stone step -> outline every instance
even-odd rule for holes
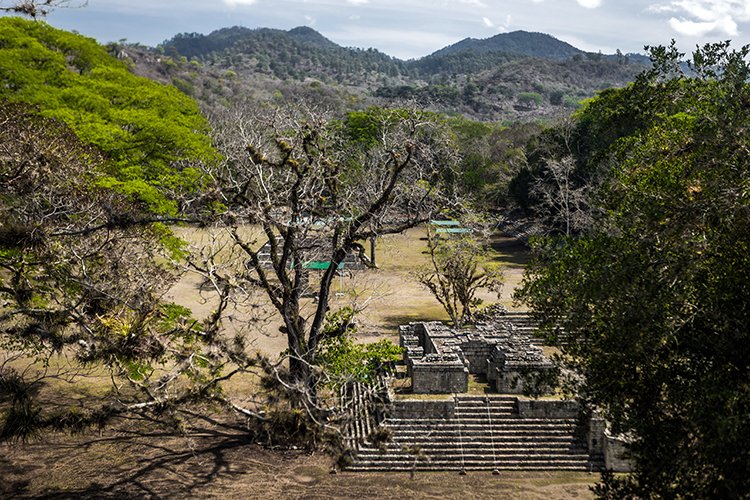
[[[488,403],[483,401],[470,401],[468,402],[460,402],[456,405],[458,409],[459,408],[487,408],[488,406],[491,408],[515,408],[518,404],[514,401],[497,401]]]
[[[466,471],[469,472],[500,471],[562,471],[585,472],[597,472],[602,469],[591,468],[591,466],[583,467],[578,465],[574,466],[559,466],[561,465],[543,467],[541,466],[507,465],[457,466],[439,466],[433,467],[428,464],[417,464],[414,468],[410,465],[404,465],[385,467],[377,465],[355,465],[347,466],[345,472],[411,472],[415,471],[420,472]]]
[[[534,428],[523,428],[511,429],[495,428],[491,429],[487,428],[482,429],[474,428],[430,429],[405,429],[393,429],[394,439],[406,438],[432,440],[443,437],[448,438],[462,439],[479,438],[486,436],[488,440],[493,439],[497,440],[502,439],[520,437],[531,437],[535,436],[540,439],[544,439],[550,437],[566,437],[572,439],[578,438],[573,431],[569,429],[547,428],[542,429]]]
[[[566,432],[574,432],[576,428],[575,424],[548,423],[506,422],[465,421],[463,422],[429,423],[421,424],[407,423],[387,422],[386,426],[390,428],[395,432],[399,432],[402,430],[422,430],[428,432],[433,431],[468,430],[494,431],[513,430],[558,430]]]
[[[459,465],[464,464],[477,466],[499,464],[549,464],[582,465],[590,463],[588,455],[528,455],[506,456],[478,455],[465,455],[452,457],[422,456],[416,457],[417,461],[437,465]],[[406,454],[400,455],[393,454],[377,457],[356,458],[355,462],[359,464],[377,464],[388,465],[402,463],[413,463],[415,456]]]
[[[398,437],[411,436],[457,436],[460,432],[465,436],[490,436],[489,427],[454,427],[449,429],[402,429],[394,430],[394,434]],[[526,427],[511,429],[497,427],[492,429],[492,434],[496,436],[566,436],[575,437],[573,433],[572,429],[561,429],[554,427],[541,429],[532,427]]]
[[[588,455],[577,456],[573,455],[562,456],[546,455],[521,455],[513,456],[471,455],[447,457],[421,455],[415,458],[421,462],[436,465],[445,465],[462,464],[479,466],[483,465],[504,464],[541,464],[550,465],[557,464],[586,466],[590,463]],[[354,462],[358,464],[408,464],[414,462],[415,455],[400,455],[372,456],[358,457]]]
[[[589,455],[587,451],[580,449],[574,450],[541,448],[537,449],[529,448],[521,448],[509,450],[504,448],[495,448],[494,454],[491,448],[487,447],[479,448],[461,448],[437,450],[438,449],[428,450],[420,447],[421,453],[433,457],[460,459],[462,456],[467,457],[482,457],[486,459],[515,457],[524,456],[563,457],[584,457],[588,459]],[[397,449],[386,449],[384,452],[374,448],[370,449],[361,449],[358,451],[357,458],[363,460],[369,457],[371,459],[388,459],[394,457],[406,457],[413,456],[413,454],[403,450]]]
[[[518,415],[518,412],[515,406],[492,406],[488,407],[484,405],[471,406],[461,405],[455,408],[455,413],[463,414],[464,413],[481,413],[486,415],[488,411],[492,414],[513,415]]]
[[[515,403],[518,398],[513,396],[485,396],[475,395],[477,396],[469,395],[462,395],[456,397],[457,403],[470,403],[477,402],[486,403],[489,399],[489,402],[493,403],[502,402],[510,402]]]
[[[456,449],[479,451],[485,451],[494,449],[497,452],[513,452],[527,450],[534,450],[534,453],[541,451],[568,452],[587,452],[580,442],[529,442],[499,442],[467,442],[463,443],[453,442],[424,443],[416,444],[421,449],[427,452],[440,451],[450,451]],[[415,446],[415,443],[397,442],[390,442],[385,445],[387,450],[400,450],[405,446]],[[380,452],[380,449],[369,443],[365,442],[359,447],[360,451],[373,451]]]
[[[562,449],[578,449],[582,447],[579,440],[564,437],[560,438],[551,437],[542,439],[530,436],[525,439],[521,438],[513,440],[507,439],[499,439],[491,440],[485,437],[473,439],[469,438],[463,439],[459,442],[456,437],[432,439],[428,441],[423,439],[399,439],[392,442],[392,446],[398,448],[405,446],[411,447],[416,446],[423,448],[429,445],[435,445],[436,447],[451,448],[457,447],[490,449],[494,446],[496,448],[535,448],[556,447]],[[362,441],[360,446],[365,446],[372,447],[366,441]]]
[[[510,425],[523,424],[548,424],[569,426],[573,426],[577,425],[578,420],[574,419],[559,418],[557,419],[533,418],[521,418],[517,416],[505,418],[493,419],[493,423],[497,423]],[[384,422],[390,425],[394,424],[401,425],[415,425],[419,426],[428,425],[446,425],[462,423],[456,419],[430,419],[396,418],[387,417]],[[467,421],[481,421],[487,424],[487,416],[478,415],[471,417],[467,417]]]
[[[477,470],[491,470],[503,467],[512,467],[530,470],[548,469],[553,470],[567,467],[577,470],[590,470],[592,466],[587,459],[582,458],[578,460],[530,459],[501,459],[495,460],[482,458],[477,460],[472,459],[456,460],[417,460],[414,465],[414,458],[410,460],[384,460],[355,462],[348,470],[353,470],[366,468],[371,469],[375,468],[386,470],[409,470],[415,465],[417,469],[425,467],[431,470],[458,470],[471,468]]]
[[[588,454],[574,455],[561,455],[521,454],[508,456],[487,454],[468,454],[452,456],[431,456],[426,454],[415,458],[419,461],[435,464],[449,464],[460,463],[476,465],[499,463],[553,463],[580,464],[589,462]],[[402,454],[392,454],[357,457],[355,461],[359,463],[406,463],[415,461],[414,455],[404,453]]]

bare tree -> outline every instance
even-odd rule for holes
[[[588,193],[590,189],[588,185],[578,186],[575,181],[575,160],[571,155],[559,159],[555,158],[548,159],[543,174],[537,177],[532,184],[532,193],[541,201],[537,209],[543,217],[547,218],[552,227],[562,228],[563,232],[568,236],[587,227],[592,221],[588,200]]]
[[[476,293],[483,288],[499,294],[502,288],[503,277],[501,269],[487,262],[487,248],[480,231],[453,235],[440,236],[432,226],[428,226],[427,236],[430,263],[418,270],[415,274],[416,279],[432,293],[448,314],[455,326],[459,328],[471,320],[475,309],[482,303]]]
[[[206,172],[214,181],[219,199],[226,208],[221,224],[225,224],[237,246],[245,252],[249,272],[238,278],[265,290],[269,300],[283,321],[282,331],[287,335],[289,375],[286,383],[295,388],[293,406],[315,408],[317,404],[317,380],[321,375],[315,368],[318,349],[325,335],[324,325],[328,311],[331,286],[348,252],[360,242],[384,234],[400,232],[427,220],[434,211],[446,203],[442,190],[443,172],[452,168],[455,158],[438,122],[424,114],[409,110],[371,110],[353,121],[350,116],[336,117],[300,106],[293,109],[236,109],[213,119],[217,144],[227,160]],[[323,264],[322,276],[316,283],[308,284],[306,266],[311,259]],[[249,239],[239,229],[245,223],[262,229],[263,238]],[[315,303],[304,297],[311,289],[315,296]]]
[[[46,17],[51,11],[58,8],[83,7],[88,4],[88,0],[0,0],[0,12],[6,12],[24,15],[36,19],[42,17]]]

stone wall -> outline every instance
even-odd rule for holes
[[[477,336],[478,337],[470,337],[460,343],[460,348],[465,358],[468,363],[469,373],[474,374],[482,374],[487,375],[488,371],[488,361],[491,351],[494,346],[485,339]]]
[[[520,418],[543,418],[560,419],[577,418],[580,411],[580,406],[576,401],[564,400],[545,400],[523,399],[519,398],[517,404]]]
[[[597,414],[595,413],[589,420],[587,440],[589,453],[594,454],[604,454],[605,439],[606,421]]]
[[[632,468],[632,464],[627,457],[627,445],[628,441],[625,437],[613,435],[605,430],[603,447],[604,453],[604,460],[606,468],[615,472],[630,472]]]
[[[506,364],[503,369],[495,368],[490,363],[490,370],[494,371],[494,376],[490,379],[494,379],[496,389],[499,393],[512,394],[547,394],[551,393],[551,388],[544,377],[546,371],[552,369],[552,365],[542,364],[535,366],[532,364],[523,365],[515,369],[510,364]]]
[[[419,359],[410,359],[409,364],[412,381],[412,392],[417,393],[437,394],[442,393],[460,393],[468,391],[469,370],[457,356],[443,356],[432,354]]]
[[[453,418],[455,414],[455,400],[451,398],[444,400],[395,400],[389,413],[389,417],[400,419],[410,418],[421,419],[446,419]]]

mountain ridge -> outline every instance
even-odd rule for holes
[[[467,38],[438,50],[425,57],[433,57],[458,52],[468,51],[485,52],[503,52],[520,55],[550,59],[566,59],[586,52],[573,46],[546,33],[518,30],[507,33],[502,33],[485,39]]]
[[[342,47],[306,25],[287,30],[235,26],[216,30],[206,35],[195,33],[179,33],[155,49],[147,48],[136,63],[138,70],[152,77],[173,85],[204,102],[227,102],[245,95],[255,94],[261,99],[272,99],[279,94],[324,100],[327,105],[351,107],[413,101],[429,109],[486,121],[545,119],[567,113],[600,90],[629,83],[645,68],[638,56],[608,55],[586,52],[544,33],[520,31],[500,34],[486,39],[468,38],[419,59],[404,61],[373,49]]]
[[[333,49],[337,48],[352,51],[375,52],[393,60],[408,64],[431,58],[440,57],[461,52],[487,53],[492,52],[557,60],[564,60],[578,55],[591,54],[551,35],[541,32],[521,30],[499,34],[486,38],[478,38],[468,37],[421,57],[405,60],[392,56],[373,47],[367,48],[346,47],[330,40],[312,27],[303,25],[287,30],[265,27],[249,28],[238,26],[221,28],[208,34],[192,33],[179,33],[156,46],[167,50],[174,47],[181,56],[192,57],[198,55],[193,51],[185,50],[184,41],[195,44],[205,40],[210,42],[203,45],[202,56],[208,52],[225,49],[236,43],[261,33],[275,33],[324,48]],[[627,54],[632,57],[645,57],[639,54]]]

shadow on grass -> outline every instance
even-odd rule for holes
[[[498,394],[497,390],[490,384],[487,378],[486,374],[473,374],[469,376],[469,381],[468,394]]]
[[[127,429],[120,429],[115,436],[96,438],[58,445],[48,445],[50,453],[59,456],[54,461],[74,462],[80,464],[74,471],[83,471],[82,477],[70,477],[71,486],[51,487],[36,493],[29,490],[29,481],[13,483],[9,492],[13,498],[44,498],[48,499],[71,498],[187,498],[200,496],[199,490],[219,478],[230,480],[246,473],[245,468],[237,466],[237,455],[246,453],[241,450],[254,445],[248,433],[240,427],[218,422],[206,416],[192,415],[194,421],[203,424],[184,434],[158,430],[144,422],[143,426],[152,430],[139,430],[137,425],[129,425]]]
[[[0,477],[3,477],[0,481],[0,498],[14,498],[14,493],[24,491],[28,488],[30,481],[27,477],[32,473],[40,468],[41,465],[32,466],[20,465],[13,463],[6,457],[0,455]]]
[[[490,247],[496,254],[490,261],[521,267],[525,267],[528,263],[531,257],[531,253],[528,247],[522,242],[514,238],[502,237],[497,237],[492,240]]]
[[[381,319],[381,324],[388,329],[393,329],[397,334],[397,330],[400,325],[405,325],[411,322],[418,322],[441,321],[446,322],[445,318],[432,315],[420,315],[417,310],[415,314],[408,314],[386,315]]]

